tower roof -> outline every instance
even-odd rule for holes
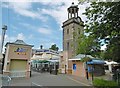
[[[16,44],[21,44],[26,45],[26,43],[22,40],[18,40],[20,39],[16,40],[15,42],[12,42]]]
[[[71,5],[68,9],[73,8],[77,8],[78,10],[78,5],[75,5],[73,1]]]
[[[77,6],[74,4],[74,3],[73,1],[71,7]]]

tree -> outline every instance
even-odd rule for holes
[[[99,52],[100,46],[98,46],[98,42],[95,40],[94,35],[90,35],[80,34],[79,38],[78,36],[77,45],[77,51],[76,49],[77,54],[84,54],[88,55],[86,54],[91,55],[95,57],[98,57],[100,52],[100,50]]]
[[[57,51],[60,49],[55,45],[57,44],[54,44],[50,46],[52,47],[48,49],[51,49]]]
[[[120,62],[120,56],[119,58],[120,50],[120,9],[119,11],[120,5],[120,1],[118,2],[93,2],[89,5],[91,6],[87,8],[85,13],[83,13],[87,16],[88,20],[85,25],[86,29],[85,31],[91,35],[93,35],[96,40],[96,41],[100,42],[98,43],[101,47],[102,44],[107,44],[107,48],[105,52],[104,58],[108,59],[108,58],[118,62]]]

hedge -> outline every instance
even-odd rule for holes
[[[96,88],[118,88],[118,84],[114,81],[110,81],[102,79],[95,78],[93,81],[93,86]]]

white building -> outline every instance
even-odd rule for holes
[[[59,52],[60,51],[56,51],[49,49],[33,49],[32,52],[32,56],[31,60],[52,60],[52,61],[54,60],[57,61],[55,60],[59,61],[61,56]]]

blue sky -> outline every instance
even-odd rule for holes
[[[19,0],[9,0],[9,3],[8,0],[0,0],[1,7],[0,12],[1,12],[0,17],[0,19],[3,19],[0,22],[0,28],[2,28],[2,25],[6,24],[8,26],[8,30],[6,32],[4,45],[7,42],[13,42],[17,39],[21,39],[25,41],[28,44],[34,45],[34,48],[39,48],[41,44],[45,48],[51,48],[49,47],[53,44],[56,44],[59,48],[59,50],[62,50],[62,24],[66,19],[67,21],[67,9],[71,4],[74,1],[75,4],[79,3],[78,2],[77,0]],[[84,5],[79,5],[79,15],[82,19],[84,22],[86,19],[86,17],[81,14],[85,11],[85,8],[89,5],[87,4],[82,4]],[[1,43],[1,37],[0,39],[0,45]],[[0,32],[0,37],[1,35],[1,30]]]

